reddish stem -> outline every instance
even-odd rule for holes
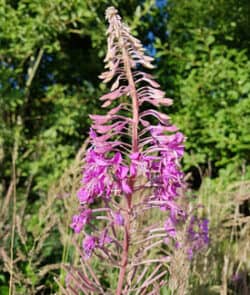
[[[128,82],[130,89],[130,95],[132,99],[133,114],[132,129],[132,151],[133,153],[138,151],[138,134],[139,112],[139,108],[136,88],[135,85],[132,73],[129,59],[128,54],[121,38],[121,45],[124,63],[124,66]],[[121,295],[126,274],[126,270],[128,262],[129,243],[130,237],[130,215],[132,207],[132,194],[127,197],[127,208],[125,216],[124,229],[123,250],[120,270],[117,288],[116,295]],[[130,186],[133,192],[134,183],[134,179],[132,177],[130,180]]]
[[[128,261],[129,240],[130,224],[130,212],[129,203],[131,206],[131,196],[132,195],[128,196],[127,205],[128,206],[127,209],[126,214],[124,218],[125,219],[124,226],[124,232],[123,247],[122,258],[119,276],[117,288],[116,293],[116,295],[121,295],[124,281],[126,273],[126,269]]]

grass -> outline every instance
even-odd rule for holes
[[[80,254],[72,243],[73,237],[70,227],[71,217],[77,209],[77,201],[75,197],[79,184],[83,156],[86,144],[82,146],[75,160],[56,183],[52,185],[46,196],[35,205],[32,213],[27,209],[28,189],[25,196],[20,197],[18,189],[18,177],[15,173],[15,156],[13,156],[13,173],[6,196],[1,199],[0,209],[0,255],[1,259],[0,264],[2,270],[0,274],[0,294],[30,294],[64,294],[63,287],[59,288],[65,284],[65,267],[70,264],[74,267],[83,269],[80,260]],[[170,265],[168,270],[171,275],[169,286],[176,291],[172,294],[206,294],[210,295],[217,294],[223,295],[230,294],[246,295],[250,293],[249,285],[250,281],[250,216],[249,212],[250,196],[250,182],[242,173],[232,179],[225,173],[214,179],[204,177],[200,188],[197,192],[189,191],[188,195],[197,195],[193,198],[192,207],[203,203],[203,207],[199,209],[200,214],[206,215],[210,222],[210,246],[197,256],[191,263],[187,263],[180,253],[172,253],[174,264]],[[99,280],[108,283],[111,287],[116,285],[116,276],[95,262],[92,267],[98,269]],[[147,222],[157,222],[161,216],[153,214],[147,217]],[[171,294],[171,289],[164,287],[160,289],[161,294]],[[180,292],[180,281],[184,282],[183,288]],[[75,242],[79,244],[77,237]],[[167,251],[163,247],[162,251]]]

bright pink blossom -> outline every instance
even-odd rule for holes
[[[90,209],[85,209],[87,210],[82,210],[80,214],[78,215],[74,215],[72,219],[71,228],[74,229],[75,233],[80,233],[82,229],[85,225],[85,224],[89,223],[90,220],[92,216],[92,210]]]
[[[110,108],[104,115],[89,115],[93,122],[89,133],[90,145],[85,155],[81,185],[77,195],[80,203],[80,214],[74,216],[71,226],[75,232],[85,235],[82,245],[85,257],[89,258],[94,253],[102,260],[107,260],[119,268],[119,277],[115,294],[120,295],[127,292],[122,289],[126,281],[135,282],[134,276],[143,272],[144,261],[148,259],[149,252],[156,247],[160,247],[162,242],[169,243],[172,239],[179,248],[184,246],[178,240],[178,229],[190,218],[180,201],[181,191],[184,187],[184,175],[179,165],[184,153],[184,135],[171,123],[168,115],[157,110],[158,106],[169,106],[173,101],[166,97],[160,86],[149,73],[144,72],[143,68],[151,69],[153,59],[145,54],[145,50],[140,41],[131,35],[129,28],[123,23],[115,8],[111,7],[106,10],[106,17],[109,21],[108,36],[108,50],[105,58],[106,70],[100,76],[104,83],[111,82],[110,92],[101,96],[102,108]],[[207,221],[192,217],[186,236],[189,257],[208,243],[208,230]],[[147,224],[144,214],[153,208],[166,216],[153,228]],[[148,284],[143,287],[128,285],[126,290],[134,290],[138,294],[152,291],[154,287],[150,282],[154,282],[153,276],[159,275],[158,269],[154,274],[154,265],[147,270],[153,269]],[[103,294],[101,286],[96,292],[86,279],[83,289],[87,293]],[[166,262],[165,258],[159,257],[152,262],[159,262],[159,266],[163,266],[162,262]],[[162,250],[158,249],[155,253],[161,255]],[[98,285],[94,276],[94,287]],[[130,278],[126,279],[129,271]],[[94,222],[90,222],[93,217]],[[132,252],[134,256],[130,258]]]
[[[83,247],[86,258],[89,258],[92,254],[92,253],[96,247],[97,246],[97,242],[98,242],[97,238],[93,236],[86,236],[86,237],[83,241]]]

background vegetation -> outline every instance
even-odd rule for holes
[[[174,98],[174,105],[165,111],[171,114],[172,119],[187,137],[185,158],[183,163],[189,185],[189,195],[197,195],[197,202],[202,202],[211,223],[211,241],[209,249],[194,261],[189,272],[189,294],[249,294],[250,290],[250,135],[250,5],[248,0],[146,0],[142,1],[126,0],[0,0],[0,220],[0,294],[53,294],[58,291],[58,284],[63,284],[65,272],[61,265],[70,261],[78,263],[78,255],[74,250],[69,223],[76,207],[75,198],[85,141],[90,123],[88,114],[100,112],[97,98],[106,90],[97,78],[103,67],[102,60],[106,50],[104,10],[110,5],[116,6],[135,35],[139,36],[149,53],[156,58],[155,75],[169,97]],[[112,274],[107,274],[107,280],[112,280]]]

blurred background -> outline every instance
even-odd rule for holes
[[[192,262],[189,275],[189,294],[250,294],[250,81],[250,0],[118,0],[0,0],[0,224],[0,294],[60,294],[57,284],[63,284],[65,273],[60,264],[78,261],[78,255],[71,244],[72,234],[69,224],[77,206],[74,194],[79,186],[79,174],[90,122],[88,115],[92,113],[101,113],[98,97],[107,90],[97,77],[103,71],[103,60],[106,49],[106,24],[104,16],[105,9],[111,5],[117,7],[125,22],[131,27],[132,33],[142,41],[149,55],[154,56],[156,68],[152,71],[168,96],[174,99],[173,106],[161,110],[171,115],[172,120],[187,137],[183,167],[189,187],[188,194],[195,196],[195,202],[204,204],[204,211],[210,222],[210,247]]]

